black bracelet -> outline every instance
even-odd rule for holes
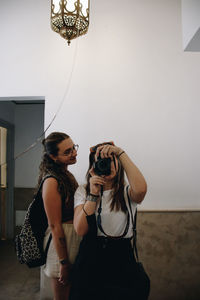
[[[85,213],[86,216],[88,216],[87,212],[86,212],[83,204],[83,208],[82,208],[84,213]]]
[[[124,153],[126,152],[124,151],[122,151],[118,156],[118,158]]]
[[[90,193],[88,194],[94,197],[99,197],[99,195],[95,195],[95,194]]]

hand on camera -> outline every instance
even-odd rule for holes
[[[96,151],[96,157],[98,157],[100,153],[101,158],[107,158],[112,156],[112,154],[116,155],[117,156],[123,151],[122,149],[116,146],[107,144],[105,145],[99,146]]]
[[[95,175],[93,168],[93,166],[89,172],[91,176],[90,181],[90,193],[94,195],[99,195],[100,191],[101,185],[104,185],[105,183],[105,182],[104,178],[99,176]]]

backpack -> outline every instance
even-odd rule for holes
[[[15,241],[15,247],[17,258],[21,264],[26,264],[30,268],[42,266],[46,263],[46,259],[48,250],[52,237],[52,235],[50,234],[45,250],[43,248],[43,243],[46,230],[48,226],[48,222],[44,207],[41,191],[42,186],[45,180],[50,177],[58,178],[52,175],[46,175],[42,180],[36,195],[31,203],[28,208],[22,228],[20,234],[16,236]]]

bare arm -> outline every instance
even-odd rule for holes
[[[62,225],[62,216],[61,207],[62,203],[61,200],[61,196],[58,191],[58,184],[56,179],[54,178],[50,178],[46,179],[43,185],[42,194],[44,205],[48,220],[48,223],[51,229],[53,241],[59,260],[63,260],[64,259],[68,260],[68,256],[66,244],[65,237]],[[63,269],[67,267],[67,265],[64,266],[60,265],[61,271],[61,281],[65,280],[66,283],[66,271]],[[63,278],[63,273],[65,278],[64,280]]]
[[[88,232],[88,223],[86,218],[87,214],[88,216],[93,214],[95,212],[97,203],[96,202],[88,201],[86,200],[86,196],[84,205],[79,205],[75,208],[74,213],[74,227],[78,235],[83,236]],[[105,182],[103,178],[93,175],[90,179],[90,190],[91,194],[95,195],[99,195],[100,190],[100,186]]]
[[[131,199],[135,202],[137,203],[141,203],[144,198],[147,191],[147,185],[145,180],[142,174],[135,164],[132,161],[126,153],[124,152],[125,153],[121,154],[119,158],[126,173],[130,186],[130,191],[129,189]]]
[[[88,223],[86,217],[88,215],[92,215],[95,211],[96,207],[96,203],[95,202],[85,201],[87,202],[83,205],[80,205],[75,208],[74,213],[74,227],[78,235],[83,236],[86,234],[87,234],[89,228],[88,227]],[[85,210],[85,212],[83,211]],[[83,209],[84,207],[84,210]]]

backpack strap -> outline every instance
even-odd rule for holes
[[[51,178],[51,177],[56,179],[57,180],[59,179],[55,176],[51,174],[49,174],[44,177],[42,179],[39,186],[37,194],[41,191],[42,186],[44,182],[47,178]]]
[[[135,254],[135,256],[138,262],[139,260],[137,248],[136,241],[137,243],[137,232],[136,228],[137,216],[137,207],[136,209],[135,216],[133,220],[133,214],[131,205],[131,201],[128,193],[128,187],[130,186],[127,186],[126,189],[128,201],[129,206],[131,215],[132,224],[133,228],[132,226],[133,234],[133,250]]]
[[[44,252],[45,253],[45,257],[47,257],[48,250],[50,245],[50,243],[52,239],[52,234],[50,233],[46,246]]]
[[[47,178],[51,178],[52,177],[56,179],[57,179],[57,177],[53,175],[49,174],[44,177],[43,178],[40,183],[37,193],[35,198],[37,198],[39,194],[40,193],[44,182]],[[45,255],[46,258],[47,256],[48,251],[50,244],[50,243],[52,239],[52,234],[50,233],[46,246],[44,251]],[[41,199],[42,201],[44,200],[42,199]]]

